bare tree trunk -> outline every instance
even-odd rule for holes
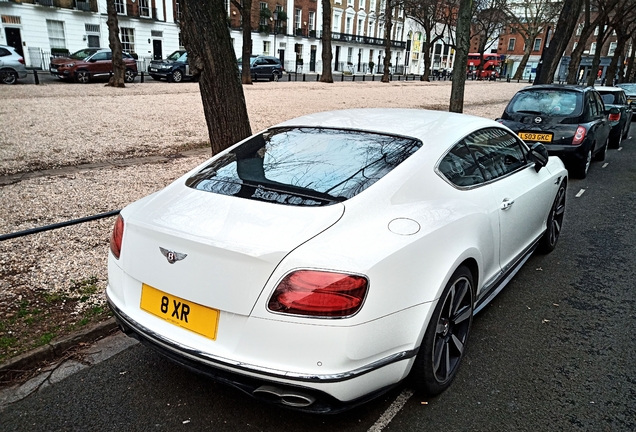
[[[242,84],[252,85],[250,65],[250,59],[252,51],[252,43],[251,34],[252,30],[251,25],[251,18],[252,0],[243,0],[241,2],[233,0],[234,5],[241,11],[242,31],[242,45],[241,78]]]
[[[583,4],[583,0],[564,0],[564,5],[562,9],[552,38],[548,47],[544,49],[544,54],[542,57],[543,63],[541,63],[533,84],[548,84],[553,82],[554,76],[559,63],[574,31],[581,8]]]
[[[449,112],[463,113],[464,94],[468,56],[468,52],[470,45],[470,27],[472,11],[472,0],[460,0],[457,21],[456,38],[457,42],[455,60],[453,67],[451,92],[449,108]]]
[[[619,38],[617,42],[617,46],[606,72],[606,86],[612,86],[614,85],[617,68],[619,59],[623,54],[625,47],[625,39]]]
[[[392,0],[386,0],[386,4],[384,13],[385,25],[385,39],[384,43],[385,51],[385,56],[383,64],[384,68],[383,75],[380,82],[387,83],[390,81],[390,77],[391,47],[392,14],[393,4]]]
[[[530,56],[532,47],[529,43],[526,43],[526,49],[519,65],[513,77],[511,78],[514,80],[521,80],[523,77],[523,73],[524,71]]]
[[[431,57],[431,51],[432,45],[427,42],[431,39],[427,33],[427,40],[424,44],[424,48],[422,51],[424,58],[424,69],[423,74],[420,79],[422,81],[430,81]]]
[[[605,32],[603,30],[605,22],[602,22],[599,26],[599,31],[596,40],[596,48],[592,64],[590,73],[587,78],[587,86],[593,86],[597,78],[597,73],[600,62],[601,51],[603,46]]]
[[[330,0],[322,0],[322,17],[323,21],[322,34],[322,50],[321,54],[322,62],[322,74],[320,78],[320,82],[333,83],[331,64],[333,56],[332,54],[331,31],[332,26],[331,23],[331,5]]]
[[[189,63],[194,76],[199,78],[199,86],[213,155],[251,135],[251,130],[242,87],[238,75],[238,68],[231,42],[227,19],[227,14],[223,0],[212,0],[203,2],[198,0],[182,0],[183,10],[183,23],[181,29],[185,46],[189,55]]]
[[[568,72],[566,80],[567,84],[577,84],[578,80],[579,68],[583,52],[586,48],[586,44],[583,40],[574,50],[571,55],[570,63],[568,66]]]
[[[106,86],[120,87],[121,88],[125,87],[124,79],[125,73],[125,65],[123,61],[122,50],[122,45],[119,36],[119,31],[118,20],[114,0],[107,0],[107,24],[109,32],[109,44],[112,55],[112,62],[113,74],[110,78]]]
[[[636,37],[634,37],[631,41],[632,47],[631,54],[628,60],[628,64],[626,72],[623,79],[621,79],[621,83],[624,82],[629,82],[631,81],[631,77],[634,69],[634,63],[636,56]]]

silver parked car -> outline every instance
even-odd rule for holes
[[[24,59],[20,54],[18,54],[14,48],[10,46],[0,45],[0,81],[6,84],[14,84],[19,79],[27,78],[27,74]]]

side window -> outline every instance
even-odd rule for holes
[[[92,58],[92,60],[98,61],[107,60],[107,56],[106,52],[99,52],[101,53],[96,53]]]
[[[1,48],[0,49],[0,57],[2,57],[7,56],[11,54],[7,49]]]
[[[597,106],[598,115],[601,116],[604,114],[605,108],[603,101],[598,93],[594,93],[594,98],[596,102]]]
[[[474,158],[463,141],[453,148],[442,160],[439,165],[439,170],[449,181],[458,186],[471,186],[483,183],[485,179]]]
[[[593,97],[589,92],[586,96],[586,102],[587,106],[586,115],[587,121],[590,121],[594,119],[598,114],[598,109],[596,103],[596,102]]]
[[[467,136],[465,140],[466,144],[473,154],[484,175],[486,181],[498,178],[506,175],[518,169],[527,165],[526,152],[524,148],[517,138],[517,137],[502,129],[494,128],[488,128],[473,133]]]

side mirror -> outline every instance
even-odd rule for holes
[[[531,160],[535,162],[535,168],[536,172],[539,172],[541,168],[545,167],[547,164],[549,159],[549,155],[547,150],[543,144],[537,142],[531,146],[529,155]]]

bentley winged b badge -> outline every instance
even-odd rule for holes
[[[175,251],[164,249],[166,248],[159,247],[159,248],[161,252],[167,259],[170,264],[174,264],[177,261],[183,260],[187,255],[187,254],[180,253]]]

